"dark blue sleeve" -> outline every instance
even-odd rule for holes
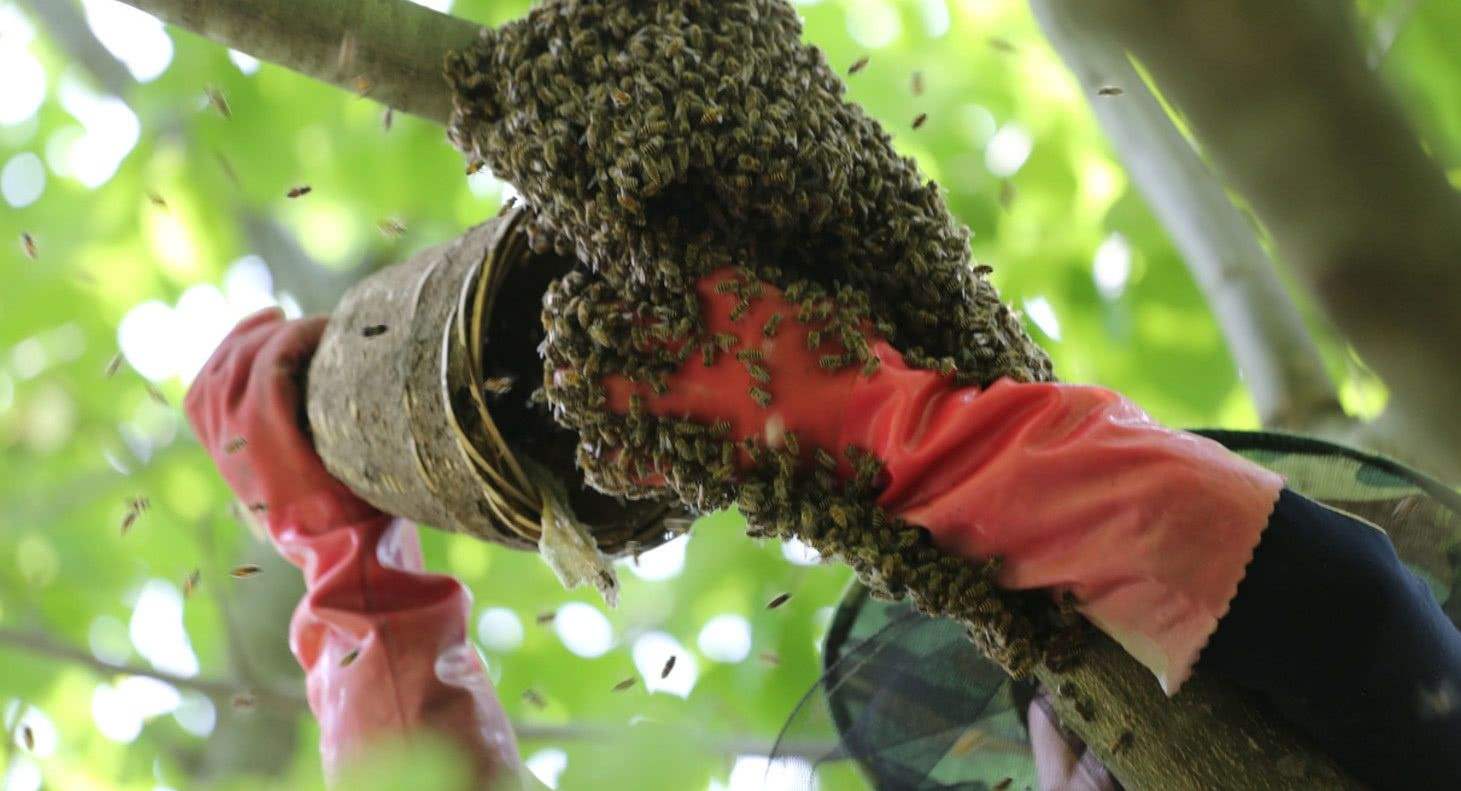
[[[1461,636],[1425,584],[1403,565],[1385,533],[1368,524],[1284,489],[1230,609],[1200,658],[1198,670],[1222,675],[1259,693],[1357,778],[1379,789],[1461,789]]]

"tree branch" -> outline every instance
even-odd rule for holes
[[[101,675],[131,675],[152,678],[179,688],[197,691],[217,701],[227,701],[240,694],[250,694],[260,704],[282,709],[300,710],[306,706],[304,697],[296,692],[251,688],[237,681],[202,677],[186,677],[144,666],[115,663],[100,659],[83,649],[63,643],[43,633],[0,627],[0,645],[34,654],[81,665]]]
[[[122,0],[159,19],[255,57],[357,93],[363,86],[368,97],[401,110],[444,125],[449,119],[452,99],[442,72],[446,52],[467,46],[477,38],[478,25],[402,0],[188,0]]]
[[[80,665],[102,675],[131,675],[152,678],[179,688],[197,691],[217,701],[227,701],[239,694],[252,694],[257,702],[281,711],[301,713],[307,711],[307,701],[300,693],[255,688],[239,681],[202,677],[185,677],[139,665],[121,664],[98,659],[84,649],[66,644],[42,633],[0,627],[0,646]],[[836,743],[815,741],[789,742],[774,745],[771,741],[742,736],[705,734],[699,741],[706,750],[729,755],[747,754],[770,755],[774,746],[777,754],[816,760],[831,754],[837,747]],[[524,725],[515,723],[512,727],[520,741],[591,741],[612,742],[625,736],[622,728],[585,726]]]
[[[772,755],[800,758],[815,762],[833,753],[839,746],[836,742],[811,740],[778,742],[736,735],[702,734],[698,741],[706,751],[727,755]],[[514,725],[519,741],[593,741],[611,743],[625,738],[626,730],[620,727],[568,726],[528,726]]]
[[[1307,280],[1337,326],[1386,383],[1391,392],[1392,422],[1406,438],[1429,443],[1444,458],[1456,459],[1461,445],[1461,410],[1455,405],[1461,382],[1455,351],[1461,343],[1461,312],[1455,303],[1461,288],[1461,198],[1427,154],[1385,85],[1369,70],[1347,6],[1308,0],[1059,0],[1083,35],[1102,38],[1138,57],[1165,96],[1184,114],[1203,150],[1226,180],[1248,200],[1284,259]]]
[[[20,0],[28,13],[39,21],[53,40],[90,75],[103,90],[114,95],[123,95],[135,82],[124,64],[116,58],[96,39],[75,0]]]
[[[1345,419],[1337,394],[1316,346],[1249,221],[1232,204],[1225,192],[1153,95],[1120,48],[1103,39],[1083,35],[1069,13],[1069,4],[1063,0],[1031,0],[1032,9],[1050,43],[1078,80],[1103,131],[1147,203],[1169,234],[1211,307],[1265,427],[1303,431]],[[1110,85],[1123,89],[1119,97],[1101,97],[1097,91]]]

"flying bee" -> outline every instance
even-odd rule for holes
[[[482,389],[489,394],[495,396],[500,396],[508,394],[514,385],[514,378],[511,376],[502,376],[498,377],[490,377],[484,380],[482,384]]]
[[[225,119],[231,119],[232,115],[230,106],[226,98],[220,89],[215,86],[208,86],[205,90],[205,95],[209,104]]]
[[[539,692],[532,688],[528,688],[523,691],[522,696],[523,701],[538,709],[542,709],[547,706],[547,702]]]
[[[388,106],[383,113],[381,121],[383,129],[386,132],[391,131],[393,125],[394,111],[393,107]]]
[[[21,245],[25,254],[29,259],[33,260],[37,259],[38,255],[37,243],[32,235],[28,232],[22,232],[21,237]]]
[[[22,724],[21,731],[22,741],[27,751],[34,751],[35,747],[35,738],[33,728],[28,724]]]
[[[145,194],[150,204],[158,208],[165,210],[168,208],[166,201],[155,191],[149,191]]]
[[[631,676],[615,684],[611,691],[616,692],[622,692],[627,690],[634,686],[636,682],[636,677]]]
[[[632,213],[638,213],[643,209],[637,199],[626,193],[620,192],[617,196],[617,200],[621,207]]]
[[[762,388],[755,386],[751,386],[748,391],[750,396],[757,404],[763,408],[768,408],[772,400],[772,394],[768,391]]]
[[[377,228],[381,234],[389,238],[398,238],[406,234],[407,228],[404,222],[398,218],[392,217],[388,217],[377,222]]]
[[[864,55],[852,63],[847,70],[847,74],[850,76],[854,75],[863,70],[868,64],[870,60],[870,56]]]
[[[838,463],[834,457],[823,448],[818,447],[814,449],[814,458],[817,463],[829,470],[836,470]]]
[[[262,572],[262,568],[254,564],[242,564],[235,567],[230,571],[230,575],[237,579],[246,579],[257,575]]]
[[[236,453],[246,447],[247,441],[244,437],[239,436],[233,438],[226,443],[224,447],[225,453],[230,455]]]
[[[267,504],[260,502],[250,503],[248,507],[249,511],[253,513],[262,513],[267,511]]]
[[[827,508],[828,515],[839,528],[848,529],[850,522],[849,515],[847,509],[838,504],[832,504]]]
[[[923,73],[920,71],[913,71],[911,77],[911,87],[912,95],[916,97],[922,95],[924,91],[924,84]]]
[[[758,382],[767,383],[771,380],[771,375],[769,370],[763,365],[753,363],[747,366],[749,375]]]
[[[677,657],[676,655],[671,655],[666,661],[661,671],[660,676],[662,680],[667,678],[674,668],[676,663]]]
[[[764,353],[759,349],[746,348],[741,350],[736,353],[736,359],[742,362],[760,362],[764,360]]]
[[[248,711],[253,709],[256,705],[256,699],[251,693],[245,692],[239,692],[234,695],[231,700],[231,705],[233,709],[240,711]]]
[[[362,336],[366,338],[373,338],[384,334],[388,328],[386,324],[377,324],[364,327],[361,331]]]
[[[124,359],[122,353],[118,352],[108,362],[104,370],[104,378],[110,378],[116,374],[120,367]]]
[[[806,342],[807,349],[810,351],[815,351],[821,344],[821,333],[817,330],[810,330],[807,335]]]
[[[185,598],[191,596],[201,584],[201,571],[195,568],[188,575],[184,581],[182,591]]]
[[[465,174],[470,177],[481,171],[486,165],[485,161],[477,157],[470,159],[465,167]]]
[[[914,119],[912,123],[912,129],[916,130],[922,127],[928,119],[928,113],[919,113]]]
[[[712,343],[706,343],[701,345],[702,361],[703,366],[707,368],[712,367],[715,363],[717,347]]]
[[[165,396],[150,382],[145,382],[145,389],[149,397],[156,403],[162,406],[168,406],[168,402]]]
[[[358,97],[364,97],[368,95],[373,85],[369,78],[362,74],[355,77],[353,83],[353,87]]]
[[[835,370],[844,367],[845,363],[845,359],[843,355],[821,355],[818,361],[819,367],[825,370]]]
[[[134,509],[129,509],[124,515],[121,523],[120,530],[121,534],[125,536],[135,523],[140,516],[140,512]]]
[[[551,610],[539,613],[535,618],[535,622],[539,625],[545,625],[552,622],[556,617],[556,612]]]
[[[789,592],[784,592],[776,596],[768,602],[765,609],[772,610],[777,609],[787,602],[793,595]]]
[[[717,332],[715,335],[715,342],[722,351],[729,351],[739,345],[740,341],[739,336],[733,333],[725,332]]]
[[[298,185],[289,189],[285,196],[292,199],[301,197],[312,192],[312,187],[308,185]]]
[[[730,421],[726,419],[719,419],[712,425],[711,429],[712,433],[719,436],[728,436],[732,430],[732,425]]]
[[[1124,93],[1124,89],[1118,86],[1110,85],[1100,87],[1097,91],[1098,96],[1109,97],[1119,96]]]
[[[1017,195],[1017,189],[1011,181],[1006,180],[1001,183],[1000,191],[998,196],[1001,207],[1007,209],[1010,207]]]
[[[728,278],[717,283],[714,289],[716,293],[726,294],[739,292],[741,286],[740,282],[733,278]]]
[[[775,666],[780,663],[780,658],[777,653],[770,651],[763,651],[758,656],[759,660],[768,665]]]
[[[337,665],[342,668],[348,667],[358,659],[360,652],[360,648],[357,647],[352,649],[342,656]]]

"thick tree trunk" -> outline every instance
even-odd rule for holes
[[[1050,696],[1062,723],[1076,732],[1126,789],[1154,791],[1210,791],[1214,789],[1299,790],[1322,789],[1333,791],[1363,788],[1340,770],[1333,761],[1260,709],[1254,700],[1214,678],[1195,675],[1173,699],[1165,698],[1150,673],[1113,642],[1100,634],[1082,653],[1079,665],[1061,673],[1042,666],[1035,673],[1041,684],[1056,694]]]
[[[1428,155],[1386,86],[1367,66],[1347,5],[1303,0],[1176,0],[1154,4],[1145,0],[1059,0],[1055,3],[1082,37],[1101,40],[1136,57],[1148,71],[1158,89],[1184,117],[1206,157],[1248,203],[1273,240],[1279,254],[1307,282],[1335,324],[1388,385],[1391,401],[1384,428],[1404,443],[1432,449],[1430,470],[1454,483],[1461,474],[1461,366],[1456,365],[1456,348],[1461,342],[1461,311],[1456,310],[1456,295],[1461,293],[1461,197]]]
[[[1075,24],[1067,0],[1031,0],[1030,5],[1047,39],[1076,78],[1100,126],[1135,185],[1170,236],[1214,314],[1264,428],[1307,432],[1320,423],[1345,417],[1319,351],[1249,220],[1233,205],[1225,190],[1175,125],[1122,50],[1102,38],[1085,36]],[[1101,90],[1113,87],[1122,91],[1118,96],[1102,96]]]
[[[1174,700],[1165,699],[1149,673],[1107,639],[1098,638],[1077,667],[1060,673],[1042,666],[1038,672],[1042,682],[1058,692],[1057,706],[1064,720],[1099,754],[1130,789],[1262,788],[1266,789],[1355,788],[1329,761],[1260,715],[1247,699],[1204,679],[1196,679]],[[365,0],[352,6],[320,0],[264,0],[243,4],[214,0],[125,0],[166,20],[255,55],[355,91],[359,74],[371,82],[371,95],[429,119],[444,120],[451,102],[438,72],[443,53],[470,41],[475,27],[398,0]],[[348,33],[357,67],[342,69],[340,53]]]

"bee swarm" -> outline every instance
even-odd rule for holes
[[[687,505],[702,512],[738,504],[757,536],[800,537],[824,555],[848,562],[874,590],[889,596],[909,595],[924,611],[961,618],[987,653],[1019,674],[1047,655],[1036,649],[1060,617],[1039,596],[1009,594],[993,586],[997,561],[976,565],[937,550],[925,530],[897,520],[873,506],[880,472],[877,460],[853,447],[843,453],[856,475],[846,483],[808,455],[728,440],[726,427],[655,418],[636,402],[625,416],[610,414],[599,378],[618,373],[663,393],[665,376],[693,355],[708,364],[740,344],[706,332],[693,285],[702,274],[736,265],[734,318],[755,303],[763,281],[780,286],[799,311],[758,329],[768,338],[794,321],[812,328],[808,341],[827,370],[856,366],[870,375],[877,367],[857,327],[866,321],[902,350],[910,364],[954,374],[961,382],[985,384],[1004,376],[1026,381],[1051,379],[1050,363],[969,256],[968,231],[950,215],[936,184],[924,180],[911,159],[897,155],[880,125],[842,97],[845,85],[816,48],[803,44],[796,12],[785,0],[545,0],[523,19],[483,33],[474,47],[449,55],[446,70],[456,96],[450,138],[466,155],[516,186],[533,212],[527,227],[534,250],[575,256],[583,267],[554,282],[544,299],[544,391],[558,421],[580,432],[578,462],[590,484],[628,498],[655,494],[638,481],[655,470]],[[755,381],[748,395],[765,408],[775,404],[776,384],[755,359],[740,359]],[[753,463],[749,472],[736,465],[743,452]]]

